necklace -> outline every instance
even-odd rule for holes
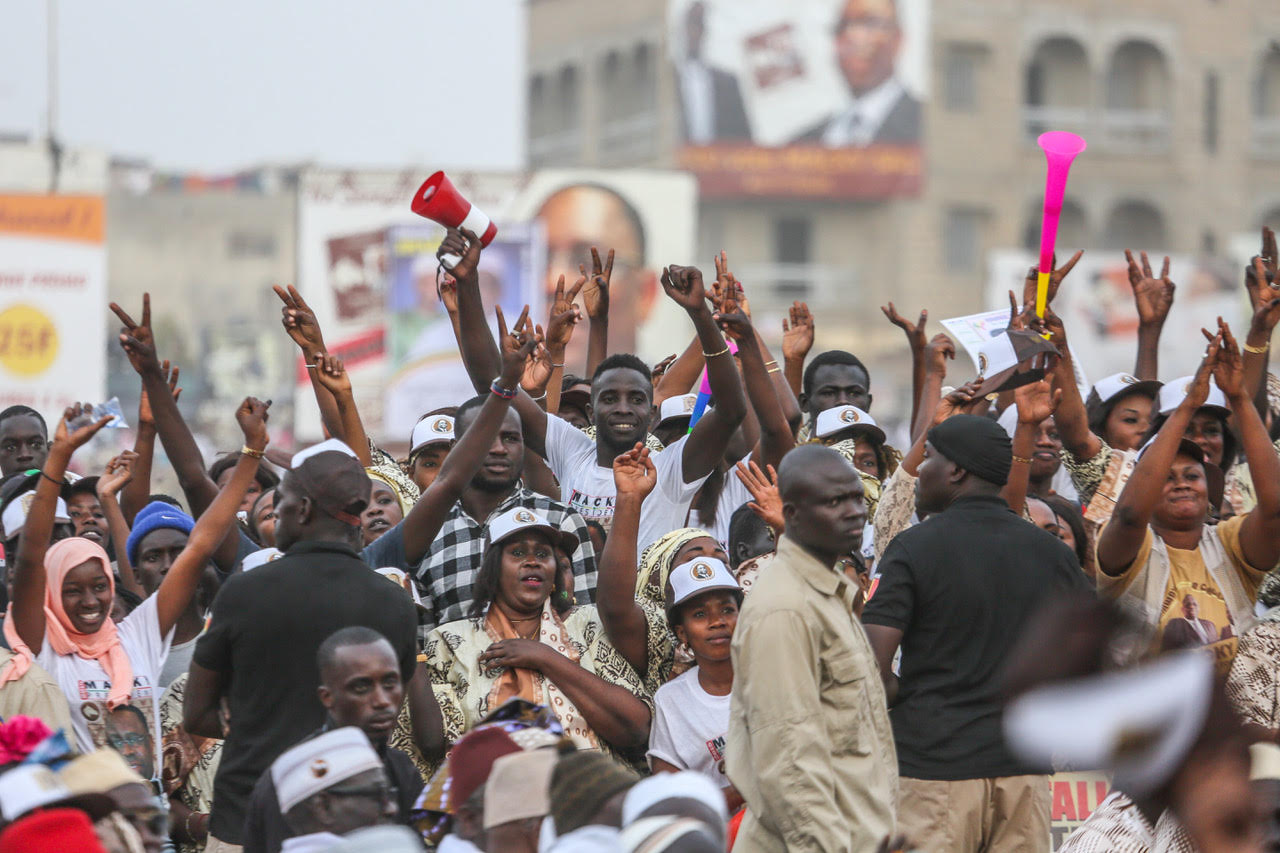
[[[512,619],[508,616],[508,620],[513,623],[520,623],[532,621],[536,620],[541,618],[541,614],[537,614],[539,615],[522,619]]]

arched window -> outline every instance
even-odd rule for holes
[[[1111,57],[1106,78],[1106,102],[1105,127],[1108,141],[1116,145],[1148,149],[1167,146],[1170,126],[1171,94],[1171,79],[1164,53],[1150,41],[1130,40],[1118,46]]]
[[[1064,254],[1068,255],[1080,248],[1087,248],[1093,245],[1084,208],[1075,199],[1067,198],[1063,202],[1056,245],[1061,248],[1059,255],[1061,260]],[[1028,209],[1023,232],[1023,247],[1031,251],[1038,252],[1040,244],[1043,213],[1043,199],[1036,199]]]
[[[1082,45],[1072,37],[1056,36],[1039,43],[1024,73],[1024,111],[1026,132],[1031,139],[1048,130],[1069,130],[1085,133],[1091,99],[1091,84],[1087,56]]]
[[[1117,204],[1109,214],[1103,239],[1105,248],[1113,250],[1131,249],[1135,251],[1161,251],[1168,248],[1164,217],[1158,209],[1147,201],[1126,200]]]

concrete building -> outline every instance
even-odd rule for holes
[[[1044,158],[1034,138],[1048,128],[1080,132],[1091,144],[1073,171],[1057,243],[1063,249],[1137,250],[1221,254],[1233,235],[1280,223],[1280,7],[1268,1],[1172,3],[1155,0],[932,0],[929,13],[928,92],[923,118],[924,184],[918,197],[874,201],[756,197],[701,200],[697,260],[709,267],[712,253],[725,248],[766,324],[792,299],[807,299],[817,318],[818,348],[849,347],[905,387],[901,333],[883,321],[877,307],[892,299],[906,316],[926,305],[935,319],[982,310],[989,250],[1038,245]],[[605,4],[587,0],[532,0],[529,11],[529,165],[679,166],[680,132],[666,0]],[[907,402],[877,395],[877,411],[901,411]]]

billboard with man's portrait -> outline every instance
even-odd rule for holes
[[[918,194],[922,180],[922,105],[927,93],[928,0],[796,0],[787,4],[756,0],[672,0],[668,8],[669,45],[682,142],[681,164],[698,175],[701,193],[708,196],[767,195],[877,198]]]

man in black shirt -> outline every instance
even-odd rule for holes
[[[862,617],[886,686],[900,769],[899,830],[925,849],[957,851],[1049,851],[1049,789],[1046,776],[1029,775],[1008,752],[1002,738],[1000,676],[1026,618],[1046,599],[1088,586],[1071,550],[1057,538],[1014,514],[1000,494],[1011,469],[1012,449],[1008,436],[993,420],[957,414],[930,430],[917,486],[917,509],[930,518],[898,535],[889,545],[880,566],[881,580]],[[902,646],[900,677],[890,671],[897,647]]]
[[[278,488],[276,538],[284,556],[246,573],[231,575],[215,599],[209,629],[198,642],[191,665],[184,710],[184,727],[196,735],[227,738],[214,787],[214,805],[210,823],[210,850],[239,850],[248,796],[261,775],[282,752],[321,726],[326,715],[315,691],[320,678],[315,656],[322,642],[341,627],[364,626],[376,630],[392,643],[403,683],[409,683],[416,666],[416,614],[410,598],[360,560],[360,515],[370,499],[370,480],[357,460],[337,450],[325,450],[298,460]],[[223,730],[218,708],[224,695],[229,701],[229,733]]]
[[[387,639],[372,629],[356,626],[339,630],[323,642],[316,656],[321,678],[318,694],[328,718],[321,732],[353,725],[363,731],[383,761],[388,780],[396,790],[397,822],[408,825],[413,805],[424,786],[422,779],[407,753],[388,745],[388,738],[395,726],[405,690],[395,653]],[[262,773],[250,799],[243,836],[244,853],[278,853],[285,839],[295,836],[281,812],[272,773]]]

